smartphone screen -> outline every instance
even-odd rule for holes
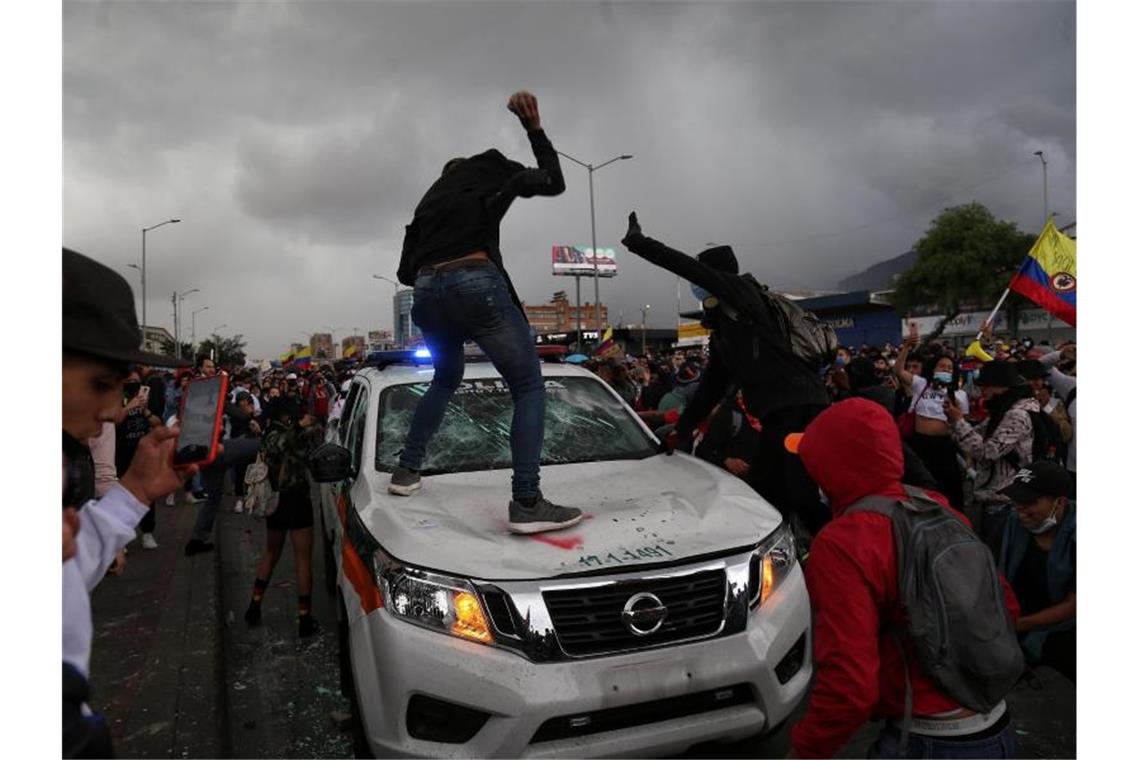
[[[184,396],[181,419],[181,427],[176,446],[173,461],[175,466],[194,464],[206,465],[212,462],[216,456],[217,442],[224,407],[227,378],[223,374],[191,381]]]

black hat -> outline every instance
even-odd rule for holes
[[[1049,376],[1049,370],[1041,361],[1031,359],[1018,362],[1017,366],[1019,374],[1024,378],[1028,380],[1035,379],[1042,379]]]
[[[188,367],[190,363],[167,356],[141,351],[142,335],[136,315],[133,294],[126,280],[108,267],[65,247],[62,252],[63,309],[62,318],[63,349],[121,363],[165,367]]]
[[[1016,364],[997,360],[987,362],[983,365],[978,377],[975,381],[975,385],[982,387],[986,386],[995,387],[1011,388],[1023,384]]]
[[[1066,470],[1056,463],[1044,460],[1035,462],[1019,470],[1010,485],[1000,491],[1016,503],[1023,504],[1032,503],[1042,496],[1059,497],[1071,497],[1073,489],[1072,479]]]
[[[252,401],[252,394],[244,390],[237,393],[234,398],[234,403],[240,403],[244,401]]]
[[[732,274],[739,274],[739,266],[733,250],[730,246],[717,246],[705,250],[698,254],[697,259],[704,264],[714,269],[731,273]]]

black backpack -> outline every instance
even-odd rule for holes
[[[748,272],[740,277],[754,289],[756,298],[754,309],[766,308],[769,315],[774,316],[785,334],[787,343],[782,347],[814,371],[828,367],[834,362],[839,342],[832,326],[812,313],[803,309],[792,300],[780,294],[771,292],[766,286],[760,283]],[[754,355],[760,357],[759,336],[754,345]]]
[[[1032,425],[1033,437],[1031,461],[1050,461],[1064,466],[1067,450],[1059,425],[1050,414],[1040,411],[1034,412],[1028,412]],[[1024,464],[1020,462],[1016,449],[1005,454],[1006,460],[1016,468],[1020,468]]]
[[[922,670],[946,694],[964,707],[984,714],[998,705],[1022,675],[1025,666],[1014,623],[1005,606],[1005,596],[991,552],[969,527],[918,489],[907,487],[908,498],[905,502],[879,496],[868,497],[851,506],[848,511],[875,512],[891,518],[895,540],[900,600],[908,617],[904,630],[893,632],[906,660],[900,633],[911,640]],[[908,674],[902,745],[906,748],[911,718],[912,695]]]

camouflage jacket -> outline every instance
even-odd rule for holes
[[[315,425],[308,428],[302,428],[298,425],[287,426],[275,420],[270,425],[261,443],[261,453],[268,468],[268,473],[271,485],[278,491],[308,485],[308,476],[306,458],[311,450],[319,443],[320,429]]]

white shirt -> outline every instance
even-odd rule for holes
[[[93,631],[89,594],[104,576],[118,552],[134,539],[136,526],[148,510],[148,506],[140,502],[122,485],[114,485],[103,498],[87,502],[79,512],[79,529],[76,535],[77,552],[75,556],[63,564],[62,581],[63,618],[62,645],[63,660],[72,664],[86,677],[88,671]]]
[[[912,374],[912,389],[913,395],[910,409],[915,412],[916,416],[948,422],[944,408],[944,403],[948,396],[948,389],[942,388],[936,388],[923,377],[917,374]],[[954,398],[964,415],[969,413],[969,404],[966,392],[957,389],[954,393]]]

